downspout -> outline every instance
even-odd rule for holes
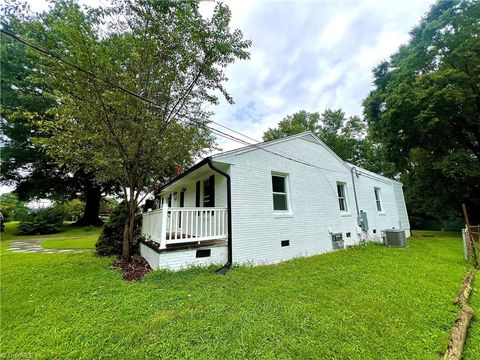
[[[231,179],[229,174],[218,168],[213,164],[211,157],[208,157],[207,163],[210,168],[214,171],[220,174],[226,178],[227,182],[227,229],[228,233],[227,238],[227,244],[228,254],[227,263],[224,264],[224,266],[216,270],[216,273],[224,275],[228,271],[232,265],[233,261],[232,240],[232,218],[231,195]]]
[[[358,201],[357,196],[355,183],[354,176],[354,171],[356,171],[356,168],[352,166],[351,171],[352,183],[353,187],[355,203],[356,207],[357,217],[360,216]]]
[[[351,171],[352,183],[353,187],[355,203],[356,207],[357,217],[357,228],[360,227],[360,213],[359,208],[357,195],[355,183],[355,179],[354,172],[356,173],[356,168],[352,166]],[[362,231],[363,233],[363,229],[362,227]],[[362,240],[362,239],[363,238],[359,239]]]

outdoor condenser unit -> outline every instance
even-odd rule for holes
[[[344,248],[344,244],[343,237],[342,233],[334,233],[336,234],[332,234],[332,244],[333,250],[342,249]]]
[[[398,247],[406,247],[407,243],[405,233],[403,230],[397,229],[387,229],[383,231],[385,235],[384,240],[385,245],[389,246]]]

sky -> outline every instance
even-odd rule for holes
[[[228,69],[229,80],[226,87],[236,103],[232,106],[225,102],[213,109],[215,113],[214,120],[259,140],[266,129],[274,126],[285,116],[300,110],[321,112],[327,108],[342,108],[348,116],[362,114],[362,101],[372,88],[372,69],[383,60],[388,59],[400,46],[409,41],[409,32],[420,20],[434,2],[430,0],[363,1],[227,1],[232,11],[232,28],[239,28],[252,43],[250,60],[237,62]],[[221,142],[227,150],[241,145]],[[205,13],[215,5],[206,3],[203,8]]]
[[[301,0],[294,1],[268,0],[228,0],[223,2],[229,5],[232,12],[231,27],[240,29],[246,38],[252,41],[249,60],[237,61],[227,69],[228,82],[225,87],[233,97],[236,104],[232,105],[223,100],[218,106],[211,106],[206,109],[214,112],[213,120],[234,129],[260,141],[264,131],[274,126],[285,116],[301,110],[321,112],[328,108],[342,108],[347,116],[362,115],[362,101],[371,89],[373,68],[392,54],[409,39],[409,32],[420,20],[435,0],[389,0],[341,1]],[[215,5],[214,1],[204,1],[200,8],[202,15],[209,17]],[[237,143],[219,138],[218,142],[223,151],[242,146]],[[45,0],[30,0],[32,10],[43,10],[48,6]],[[89,5],[108,4],[108,0],[81,0],[80,3]]]
[[[226,0],[232,12],[231,27],[240,29],[246,38],[252,41],[249,60],[237,61],[227,69],[228,81],[225,88],[233,97],[236,104],[232,105],[223,100],[218,106],[211,106],[206,109],[214,112],[213,120],[260,141],[264,131],[274,126],[285,116],[301,110],[321,112],[328,108],[342,108],[347,116],[362,115],[362,101],[372,88],[372,69],[383,60],[388,59],[400,46],[409,41],[409,32],[420,20],[435,0],[385,0],[345,1],[299,0],[295,1],[265,0]],[[230,150],[243,145],[219,137],[218,144],[222,150]],[[209,17],[216,3],[210,1],[204,1],[200,8],[202,15]],[[45,0],[30,0],[31,10],[40,11],[48,8]],[[108,4],[108,0],[79,0],[80,3],[92,6]]]

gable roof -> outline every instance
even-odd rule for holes
[[[325,144],[317,135],[310,131],[306,131],[301,133],[269,141],[267,141],[256,144],[249,145],[232,150],[216,154],[212,156],[212,159],[220,161],[222,157],[237,155],[248,152],[256,150],[263,149],[282,157],[285,157],[285,155],[271,151],[266,149],[272,145],[278,144],[284,142],[290,141],[299,138],[303,138],[308,141],[311,141],[317,143],[326,149],[330,153],[343,165],[350,171],[351,170],[351,166],[337,155],[334,151]],[[295,160],[294,158],[289,160]],[[298,161],[302,161],[299,158]]]
[[[374,177],[381,181],[396,182],[403,186],[403,184],[399,181],[398,180],[387,177],[374,172],[370,171],[358,166],[348,162],[346,162],[350,167],[354,169],[359,173],[366,176]]]
[[[161,191],[194,171],[207,164],[209,160],[212,160],[222,162],[222,158],[225,158],[256,150],[264,150],[270,152],[279,156],[287,158],[293,161],[297,161],[302,162],[302,160],[290,158],[282,154],[266,149],[270,146],[300,138],[316,143],[317,143],[323,147],[343,165],[347,168],[349,172],[353,169],[356,169],[358,173],[368,176],[376,178],[381,181],[392,181],[402,184],[398,181],[367,170],[343,160],[315,134],[309,130],[301,133],[273,140],[245,146],[235,149],[215,154],[205,158],[190,168],[161,187],[159,191]]]

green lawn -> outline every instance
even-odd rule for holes
[[[5,232],[0,233],[0,237],[1,241],[26,239],[33,238],[56,238],[81,237],[85,238],[90,237],[94,237],[98,238],[102,228],[101,226],[95,227],[80,227],[73,224],[65,224],[62,232],[52,234],[44,235],[18,235],[18,222],[9,222],[5,224]]]
[[[62,239],[46,240],[41,243],[42,247],[49,249],[94,249],[98,237],[91,237],[87,238]]]
[[[469,337],[467,341],[464,355],[464,359],[480,359],[480,277],[480,272],[476,272],[476,278],[474,281],[474,288],[469,302],[474,310],[476,315],[473,321],[470,326],[469,333]]]
[[[91,252],[72,254],[39,254],[13,253],[6,250],[7,242],[1,243],[1,354],[6,357],[16,353],[28,354],[36,358],[177,358],[198,359],[217,358],[240,359],[246,358],[289,359],[307,358],[366,359],[435,359],[445,350],[449,332],[459,309],[453,303],[466,270],[460,238],[443,237],[409,240],[409,248],[395,249],[373,244],[304,259],[298,259],[273,266],[251,267],[235,267],[224,276],[214,275],[213,268],[188,270],[176,273],[161,271],[152,272],[141,282],[125,283],[118,271],[108,269],[113,259],[95,257]],[[469,343],[467,359],[478,359],[480,341]],[[480,334],[474,327],[473,336],[479,340]],[[478,310],[479,302],[477,291],[474,305]]]

